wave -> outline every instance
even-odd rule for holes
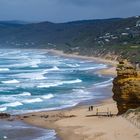
[[[65,84],[69,84],[80,83],[83,81],[80,79],[75,79],[77,80],[65,81],[59,81],[55,83],[42,83],[38,86],[36,87],[41,88],[47,88],[59,86]]]
[[[1,105],[4,107],[15,107],[23,105],[21,102],[16,101],[16,102],[9,103]]]
[[[22,93],[14,96],[31,96],[31,93],[27,92],[24,92]]]
[[[3,71],[9,71],[11,69],[7,68],[0,68],[0,72]]]
[[[21,101],[24,103],[31,103],[42,102],[43,100],[39,98],[34,98],[36,99],[29,99]]]
[[[17,51],[12,51],[14,50],[10,51],[12,50],[8,51],[8,53],[6,52],[2,52],[4,53],[0,54],[0,56],[6,56],[9,55],[7,56],[12,55],[15,54],[13,55],[20,53],[22,51],[15,50]]]
[[[65,81],[60,83],[63,84],[72,84],[77,83],[81,83],[83,81],[80,79],[75,79],[77,80]]]
[[[0,107],[0,112],[6,111],[7,109],[7,107],[2,107],[1,109]]]
[[[18,61],[12,64],[8,65],[8,68],[14,68],[12,67],[19,68],[30,67],[34,68],[38,68],[38,64],[41,64],[42,63],[40,59],[35,59],[25,58],[26,59],[24,61],[20,61],[23,59],[25,59],[23,58],[21,59],[21,56],[20,58],[16,58],[20,60]],[[12,58],[13,58],[13,57],[12,56]],[[18,62],[20,63],[17,63]],[[3,64],[3,66],[4,66],[4,65]],[[6,65],[5,64],[5,66],[6,66]]]
[[[44,72],[57,71],[61,70],[56,66],[55,66],[52,68],[44,70]]]
[[[67,64],[67,66],[74,68],[81,66],[78,64]]]
[[[19,83],[21,82],[15,79],[11,80],[5,81],[2,81],[2,83],[7,84],[14,84]]]
[[[63,105],[58,107],[46,108],[41,109],[29,110],[23,110],[17,111],[16,109],[16,112],[12,112],[12,114],[16,114],[14,115],[21,114],[30,113],[35,112],[48,111],[59,110],[67,108],[76,106],[79,102],[70,104],[66,105]]]
[[[31,93],[27,92],[22,92],[24,93],[18,94],[5,95],[1,95],[0,97],[0,101],[9,102],[13,102],[18,100],[16,99],[20,99],[20,97],[29,96],[31,96]],[[21,97],[21,99],[22,99],[22,98]]]
[[[41,60],[39,59],[32,59],[34,60],[30,60],[32,61],[28,64],[32,66],[30,67],[36,68],[39,66],[37,65],[41,63]]]
[[[94,86],[99,87],[106,87],[110,85],[112,85],[113,78],[110,79],[106,81],[94,84]]]
[[[44,136],[39,137],[33,140],[55,140],[56,138],[56,134],[55,130],[46,130],[48,131],[44,131]]]
[[[82,89],[73,89],[72,91],[76,93],[87,94],[91,93]]]
[[[46,88],[55,87],[61,85],[60,83],[42,83],[38,86],[36,87],[41,88]]]
[[[92,67],[87,67],[78,69],[83,71],[87,70],[94,70],[106,68],[109,66],[103,64],[99,64],[99,65]]]
[[[40,98],[46,99],[50,99],[54,97],[54,95],[52,94],[47,94],[49,95],[45,95]]]
[[[7,102],[12,102],[16,101],[16,98],[14,96],[10,95],[1,95],[0,97],[0,101]]]
[[[45,72],[35,72],[31,73],[24,73],[13,75],[19,78],[27,79],[36,80],[42,80],[47,78],[45,77],[44,76]]]

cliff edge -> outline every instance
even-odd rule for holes
[[[118,114],[119,115],[124,113],[129,109],[134,109],[138,107],[140,107],[140,72],[139,63],[134,64],[136,65],[129,64],[129,63],[124,61],[120,61],[118,65],[116,71],[117,69],[117,76],[113,81],[113,94],[114,92],[113,99],[117,102]]]

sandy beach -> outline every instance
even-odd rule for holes
[[[44,50],[50,53],[53,53],[57,55],[62,56],[74,58],[84,59],[85,61],[85,59],[94,61],[97,62],[95,61],[100,62],[112,65],[112,66],[116,66],[118,63],[118,61],[116,60],[111,60],[99,57],[89,56],[83,56],[76,53],[68,54],[67,54],[60,50],[50,49],[48,49]]]
[[[69,109],[57,111],[42,112],[27,114],[20,117],[20,119],[22,119],[27,123],[40,127],[46,128],[55,129],[57,133],[60,137],[63,140],[136,140],[140,139],[140,133],[139,129],[124,118],[121,116],[116,116],[117,112],[117,108],[115,102],[112,99],[104,101],[98,105],[94,105],[93,110],[94,111],[89,111],[87,106],[76,107],[72,109]],[[108,117],[106,114],[107,111],[111,112],[112,116]],[[99,116],[95,116],[98,108],[98,112],[102,112]],[[100,116],[101,114],[103,115],[104,114],[106,116]]]

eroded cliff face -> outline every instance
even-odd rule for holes
[[[124,113],[129,109],[134,109],[138,107],[140,107],[140,72],[139,68],[131,65],[126,62],[120,62],[117,68],[117,77],[114,79],[113,84],[113,93],[114,91],[113,99],[117,102],[118,112],[119,115]]]

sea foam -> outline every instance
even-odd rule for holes
[[[83,81],[80,79],[75,79],[77,80],[64,81],[60,81],[53,83],[42,83],[38,86],[36,87],[41,88],[47,88],[59,86],[66,84],[72,84],[76,83],[80,83]]]
[[[7,109],[7,107],[3,107],[1,108],[0,106],[0,112],[6,111]]]
[[[81,66],[78,64],[67,64],[67,66],[74,68]]]
[[[112,84],[113,78],[110,79],[106,81],[94,84],[94,86],[102,88],[103,87],[104,87],[108,86]]]
[[[46,99],[50,99],[54,97],[54,95],[52,94],[47,94],[49,95],[44,95],[40,98]]]
[[[0,68],[0,72],[3,71],[9,71],[11,69],[7,68]]]
[[[45,72],[34,72],[30,73],[24,73],[13,75],[19,78],[27,79],[36,80],[42,80],[46,78],[47,77],[44,77]]]
[[[43,100],[39,98],[34,98],[36,99],[29,99],[21,101],[24,103],[33,103],[42,102]]]
[[[14,84],[19,83],[21,82],[15,79],[11,80],[5,81],[2,81],[2,83],[7,84]]]
[[[78,70],[84,71],[87,70],[95,70],[100,69],[107,68],[107,65],[101,64],[99,64],[99,65],[91,67],[79,68]]]
[[[55,66],[52,68],[44,70],[44,72],[48,72],[55,71],[59,71],[60,69],[56,66]]]
[[[17,102],[15,102],[4,104],[1,106],[8,107],[15,107],[23,105],[21,102],[15,101]]]
[[[16,95],[19,96],[31,96],[31,93],[27,92],[23,92],[23,93]]]

